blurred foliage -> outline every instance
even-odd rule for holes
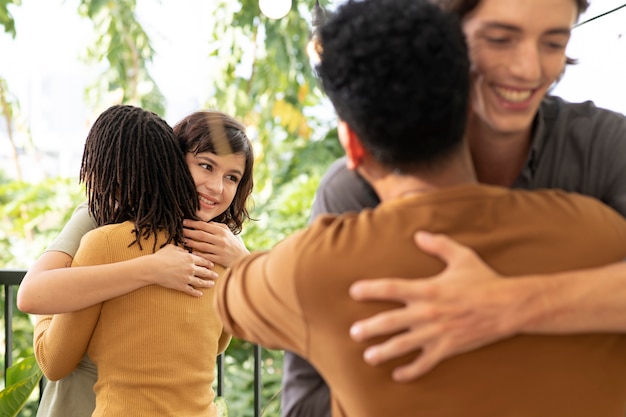
[[[6,127],[6,132],[11,150],[11,154],[16,174],[16,177],[19,181],[22,177],[18,157],[18,145],[15,139],[13,126],[19,113],[19,104],[16,98],[9,90],[7,82],[4,78],[0,77],[0,116]]]
[[[228,405],[229,413],[236,416],[247,417],[254,417],[254,370],[255,362],[253,345],[248,342],[237,339],[233,339],[226,352],[224,359],[224,368],[225,372],[223,397]],[[280,416],[280,391],[282,372],[282,351],[276,351],[261,349],[261,403],[259,407],[262,416]]]
[[[334,117],[324,116],[328,108],[313,72],[306,51],[310,36],[310,12],[313,2],[293,1],[292,9],[286,17],[278,20],[270,19],[260,14],[257,0],[243,0],[239,3],[226,0],[221,0],[214,12],[215,27],[213,31],[212,56],[216,70],[215,93],[208,106],[220,109],[237,117],[246,124],[256,152],[254,206],[252,214],[257,221],[246,226],[242,235],[248,246],[253,250],[269,249],[280,240],[306,225],[313,196],[318,183],[329,164],[341,154],[341,148],[331,127],[334,123]]]
[[[34,403],[27,404],[32,393],[38,385],[43,375],[33,355],[28,357],[19,361],[7,370],[7,387],[0,392],[0,414],[4,417],[14,417],[18,415],[25,417],[30,416],[34,416],[36,412],[36,408]]]
[[[254,189],[250,214],[256,220],[244,225],[242,236],[250,250],[269,249],[279,241],[307,224],[312,200],[319,181],[329,164],[341,154],[334,123],[334,117],[318,85],[306,54],[306,46],[310,37],[310,10],[314,2],[294,0],[291,11],[284,19],[272,20],[260,14],[257,0],[217,0],[213,15],[210,56],[214,91],[205,106],[230,113],[246,124],[255,150]],[[116,96],[118,102],[139,105],[163,115],[165,99],[147,69],[154,55],[150,40],[135,16],[136,0],[80,0],[79,13],[94,22],[94,41],[85,55],[87,62],[101,64],[102,76],[86,91],[88,103],[95,110],[108,106]],[[36,184],[7,179],[0,170],[0,268],[26,268],[56,235],[84,196],[84,191],[76,179],[52,178]],[[224,400],[230,415],[246,417],[254,415],[254,361],[252,344],[234,338],[225,355],[225,385]],[[262,416],[280,416],[280,383],[282,375],[282,351],[261,349],[262,375]],[[27,316],[15,311],[15,351],[19,359],[32,355],[32,326]],[[7,0],[0,0],[0,22],[10,34],[14,24],[6,8]],[[20,415],[24,417],[32,415],[35,405],[29,403]]]
[[[78,185],[78,179],[51,178],[35,184],[21,181],[9,180],[0,170],[0,268],[25,269],[44,250],[46,245],[58,234],[76,206],[85,198],[84,189]],[[31,373],[24,381],[20,378],[13,381],[7,380],[7,389],[0,394],[0,415],[28,417],[36,415],[38,390],[36,383],[41,375],[35,362]],[[33,344],[33,325],[29,315],[21,312],[13,304],[13,360],[17,369],[17,363],[26,366],[34,359]],[[5,294],[0,299],[0,307],[5,310]],[[15,406],[21,409],[20,414],[14,414]],[[3,314],[0,323],[3,327],[5,318]],[[4,354],[0,360],[4,369]],[[29,393],[35,389],[35,399]]]
[[[324,107],[328,108],[310,65],[306,50],[310,37],[310,9],[314,3],[294,0],[290,13],[282,19],[272,20],[260,14],[256,0],[243,0],[239,3],[226,0],[221,0],[214,12],[215,27],[213,31],[212,50],[211,54],[217,74],[215,78],[215,94],[207,105],[234,115],[245,123],[255,148],[255,157],[253,205],[251,213],[255,221],[245,226],[242,235],[250,250],[268,249],[295,231],[306,226],[313,197],[318,184],[328,165],[342,153],[334,126],[334,117],[324,117]],[[252,347],[246,342],[234,340],[227,352],[227,384],[225,396],[232,414],[239,416],[252,416],[254,408],[251,395],[253,371]],[[282,351],[262,350],[263,377],[262,406],[263,416],[280,416],[280,384],[282,376]]]
[[[8,9],[8,5],[13,5],[17,6],[21,5],[21,0],[0,0],[0,24],[4,29],[5,32],[10,34],[14,38],[16,34],[15,24],[14,20]]]
[[[42,253],[48,243],[57,235],[77,204],[85,198],[84,188],[78,184],[78,179],[60,178],[54,178],[46,179],[38,183],[31,183],[20,181],[9,181],[0,179],[0,244],[6,244],[6,251],[0,251],[0,261],[6,258],[5,265],[9,265],[13,268],[27,268],[30,263]]]
[[[94,39],[86,53],[85,60],[90,63],[107,63],[101,75],[92,86],[87,89],[87,99],[93,106],[103,105],[106,109],[109,105],[119,103],[139,106],[161,115],[165,113],[165,99],[146,67],[153,60],[154,52],[150,40],[135,15],[136,0],[80,0],[79,14],[90,19],[94,24]]]

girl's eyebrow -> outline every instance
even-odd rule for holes
[[[207,162],[215,166],[220,166],[220,164],[215,160],[210,157],[206,156],[200,156],[196,155],[196,159],[201,160],[203,160],[203,162]],[[242,172],[238,169],[232,169],[227,172],[236,174],[240,176],[243,176],[243,172]]]

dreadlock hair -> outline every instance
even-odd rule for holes
[[[253,170],[254,158],[252,146],[246,134],[244,125],[229,115],[219,111],[207,110],[195,112],[184,118],[175,125],[173,129],[179,141],[181,149],[185,154],[190,153],[197,155],[198,153],[209,152],[217,155],[242,154],[245,159],[245,166],[243,174],[232,202],[226,211],[210,221],[226,224],[233,233],[237,234],[241,232],[243,223],[251,218],[246,205],[253,188]]]
[[[92,126],[86,139],[80,172],[80,181],[85,183],[89,210],[98,226],[129,221],[135,224],[135,239],[129,246],[137,242],[141,248],[140,238],[148,239],[151,234],[156,236],[159,230],[165,230],[167,234],[166,244],[173,242],[181,246],[184,240],[182,222],[184,218],[195,219],[199,204],[194,183],[172,129],[164,120],[154,113],[129,105],[114,105],[103,112]]]

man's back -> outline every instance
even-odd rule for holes
[[[601,334],[570,336],[520,336],[447,360],[425,376],[411,383],[400,384],[391,381],[391,369],[414,358],[414,354],[378,367],[370,367],[362,359],[363,350],[372,343],[355,343],[349,337],[349,328],[354,322],[393,306],[388,303],[358,303],[349,299],[348,290],[353,281],[381,276],[428,277],[440,272],[444,264],[414,248],[413,234],[418,230],[447,234],[477,251],[495,270],[504,275],[545,273],[603,265],[626,258],[626,223],[619,214],[588,198],[556,192],[533,193],[473,185],[449,188],[424,195],[410,196],[381,204],[377,209],[340,217],[323,217],[309,229],[283,242],[270,252],[248,258],[226,278],[219,281],[217,286],[226,286],[226,295],[219,290],[219,306],[227,328],[235,335],[270,347],[288,349],[306,358],[318,369],[331,388],[335,415],[368,416],[394,415],[463,416],[624,416],[626,398],[626,336]]]

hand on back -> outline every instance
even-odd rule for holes
[[[524,316],[522,305],[527,298],[521,295],[521,287],[532,289],[528,279],[522,281],[504,279],[483,262],[472,250],[457,243],[445,236],[417,233],[416,242],[421,249],[442,259],[448,265],[439,275],[425,279],[384,278],[357,282],[350,289],[351,296],[356,300],[377,300],[401,302],[403,307],[378,314],[372,317],[355,323],[351,329],[351,336],[356,341],[363,341],[378,336],[398,334],[377,345],[369,347],[364,354],[365,361],[372,365],[380,364],[408,353],[421,350],[413,361],[394,370],[393,377],[396,381],[410,381],[424,374],[446,358],[481,347],[514,334]]]
[[[155,275],[155,279],[153,283],[164,287],[181,291],[193,296],[202,296],[201,289],[213,287],[214,281],[218,276],[216,272],[211,269],[214,265],[209,261],[202,257],[187,251],[175,245],[169,244],[159,250],[154,254],[149,256],[149,268]]]

